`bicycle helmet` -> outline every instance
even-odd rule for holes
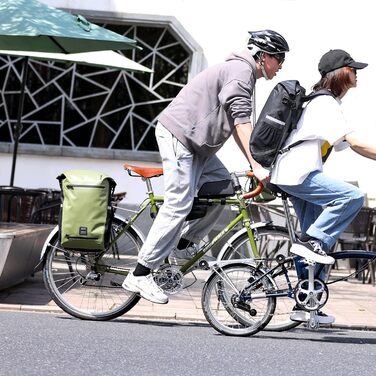
[[[289,51],[289,47],[287,41],[278,33],[272,30],[262,30],[258,31],[249,31],[250,36],[248,41],[247,46],[252,52],[253,55],[260,51],[265,52],[269,54],[282,54]]]

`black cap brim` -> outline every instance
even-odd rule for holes
[[[367,63],[355,62],[355,61],[348,64],[349,67],[357,69],[362,69],[368,66],[368,64]]]

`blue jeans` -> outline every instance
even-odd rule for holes
[[[290,200],[299,219],[302,234],[305,234],[321,241],[325,251],[329,252],[335,244],[340,234],[345,230],[355,217],[363,205],[364,201],[364,194],[356,187],[348,183],[337,180],[318,171],[314,171],[308,175],[304,182],[298,185],[278,185],[282,190],[291,195]],[[306,278],[306,268],[302,268],[301,262],[297,262],[297,272],[299,278]]]

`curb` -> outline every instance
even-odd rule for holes
[[[337,329],[354,330],[365,331],[376,331],[376,325],[354,325],[336,324],[332,324],[330,327],[330,328]]]
[[[140,315],[129,313],[127,313],[115,319],[125,319],[144,321],[170,321],[194,324],[198,324],[206,326],[210,326],[210,324],[205,320],[200,319],[187,316],[173,315],[170,317],[158,315]],[[38,313],[57,314],[69,315],[58,307],[50,306],[25,305],[9,304],[0,304],[0,312],[5,311]],[[323,326],[323,328],[365,331],[376,331],[376,325],[358,325],[336,324],[332,324],[328,326]]]
[[[59,307],[47,306],[28,305],[10,304],[0,304],[0,312],[3,311],[16,311],[29,312],[50,313],[64,313]]]

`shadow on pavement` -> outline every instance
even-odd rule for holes
[[[17,285],[0,291],[0,303],[3,304],[36,305],[47,305],[51,300],[47,290],[45,288],[41,272],[37,272],[34,276],[29,277],[23,282]]]
[[[354,336],[357,332],[334,328],[330,329],[321,328],[316,331],[311,331],[307,329],[293,329],[282,334],[275,333],[275,335],[270,333],[260,332],[257,336],[264,339],[282,340],[303,341],[348,344],[357,344],[361,345],[366,344],[376,344],[376,339],[373,331],[369,338],[367,336],[368,331],[359,331],[359,336]]]
[[[206,323],[200,322],[194,322],[171,320],[165,319],[167,320],[160,320],[146,319],[148,318],[142,319],[126,318],[125,316],[111,320],[105,321],[100,321],[103,323],[109,322],[113,323],[122,324],[129,324],[129,323],[142,325],[147,326],[172,327],[209,327],[210,325]],[[67,320],[76,320],[83,321],[77,318],[69,316],[57,316],[58,319]],[[83,320],[86,321],[92,321],[90,320]]]

